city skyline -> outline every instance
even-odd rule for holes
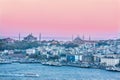
[[[19,33],[21,33],[21,35],[25,36],[30,33],[32,33],[36,36],[38,36],[39,33],[42,33],[43,36],[60,37],[72,37],[72,35],[80,35],[82,38],[83,34],[87,39],[90,35],[92,38],[93,39],[97,40],[100,39],[106,39],[119,38],[120,18],[119,14],[120,12],[120,8],[119,4],[120,4],[119,0],[94,0],[83,0],[85,1],[79,0],[57,0],[59,1],[53,0],[49,1],[49,0],[42,1],[36,0],[11,0],[13,1],[5,0],[0,0],[0,36],[5,36],[9,37],[14,36],[18,36]]]
[[[51,40],[65,41],[71,41],[79,37],[81,40],[88,40],[89,42],[89,40],[93,41],[104,40],[111,40],[120,39],[119,35],[118,37],[110,38],[108,38],[104,39],[106,38],[102,39],[104,38],[99,38],[95,39],[95,38],[89,35],[90,36],[80,35],[73,35],[65,37],[63,36],[56,36],[52,35],[46,36],[41,34],[41,33],[37,35],[34,35],[33,33],[29,33],[25,35],[21,35],[20,32],[18,35],[10,36],[1,36],[0,34],[0,39],[4,39],[7,38],[5,39],[9,38],[17,40],[24,40],[25,36],[26,38],[27,36],[32,34],[34,36],[32,37],[36,37],[38,41],[39,40],[48,40],[46,41]]]

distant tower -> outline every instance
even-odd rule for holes
[[[19,42],[21,40],[21,36],[19,32]]]
[[[74,40],[74,36],[72,34],[72,42]]]
[[[84,36],[83,34],[83,41],[85,37]]]
[[[39,42],[41,42],[41,32],[39,35]]]
[[[89,36],[89,41],[91,41],[91,36]]]

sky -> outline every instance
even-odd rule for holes
[[[32,33],[37,36],[40,32],[43,36],[60,37],[71,37],[72,35],[77,36],[77,35],[82,36],[84,35],[86,39],[90,36],[94,39],[106,39],[115,38],[120,36],[120,0],[0,0],[0,36],[17,36],[20,32],[22,36],[24,36],[30,33]]]

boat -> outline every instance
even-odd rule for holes
[[[59,63],[52,63],[54,64],[50,64],[50,66],[56,66],[61,67],[63,65]]]
[[[24,73],[24,77],[39,77],[39,75],[38,74],[30,73]]]
[[[82,64],[81,63],[80,68],[90,68],[90,65],[86,64]]]
[[[21,64],[31,64],[29,63],[33,64],[40,63],[40,61],[32,60],[22,60],[18,62]]]
[[[0,74],[0,76],[5,77],[39,77],[39,75],[34,73],[8,73],[6,74]]]
[[[107,67],[106,70],[109,71],[120,72],[120,68],[112,66],[113,67]]]
[[[42,65],[51,66],[61,67],[63,65],[61,63],[57,62],[42,62]]]

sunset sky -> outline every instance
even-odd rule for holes
[[[27,35],[28,33],[32,33],[37,36],[40,32],[41,34],[42,32],[43,36],[65,37],[70,37],[73,35],[81,35],[79,36],[85,35],[86,37],[86,39],[89,35],[94,39],[105,39],[114,38],[118,37],[118,33],[120,32],[120,0],[0,0],[0,36],[17,36],[19,32],[22,35]]]

